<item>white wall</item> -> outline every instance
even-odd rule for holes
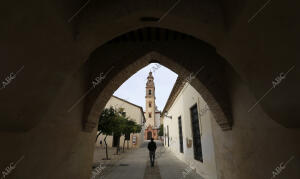
[[[160,113],[155,113],[155,128],[159,128],[160,126]]]
[[[213,117],[210,111],[204,109],[208,109],[203,99],[197,91],[191,86],[187,83],[178,96],[170,108],[168,112],[168,116],[172,116],[172,119],[164,117],[164,124],[165,130],[169,125],[170,150],[181,160],[187,163],[192,162],[197,172],[202,176],[207,179],[217,179],[217,175],[215,157],[215,153],[213,137],[212,132],[212,123]],[[187,140],[193,140],[192,136],[190,108],[197,103],[198,106],[199,126],[202,134],[201,139],[203,159],[203,163],[194,159],[193,146],[193,142],[190,148],[187,147]],[[182,121],[183,143],[183,153],[180,153],[179,137],[178,118],[180,115]]]
[[[123,101],[113,96],[112,96],[108,102],[107,103],[105,107],[106,108],[108,108],[112,106],[118,108],[124,108],[124,112],[126,112],[126,116],[129,117],[139,124],[142,124],[143,122],[143,111],[141,111],[139,107],[133,105]]]
[[[143,135],[142,137],[140,133],[136,134],[132,134],[130,135],[130,139],[128,143],[127,142],[126,140],[125,143],[125,147],[126,149],[128,145],[130,149],[131,148],[136,148],[140,147],[140,146],[144,141]],[[100,140],[102,141],[102,145],[103,149],[105,146],[104,139],[105,137],[106,136],[101,134],[98,138],[97,141],[96,146],[101,146],[100,144]],[[112,147],[113,141],[113,136],[107,136],[106,140],[107,144],[108,147]],[[123,147],[124,137],[125,136],[121,136],[120,139],[120,147]],[[133,136],[136,136],[136,143],[134,146],[133,143]]]
[[[142,125],[143,123],[143,111],[138,107],[121,100],[113,96],[112,96],[105,106],[105,108],[110,108],[111,106],[115,108],[124,108],[124,112],[126,112],[126,116],[137,123],[137,124]],[[129,143],[129,147],[139,147],[144,141],[144,127],[141,132],[142,133],[135,134],[131,134],[130,140]],[[105,146],[104,141],[105,136],[101,134],[98,138],[96,144],[96,146],[100,146],[100,140],[102,140],[102,144],[103,148]],[[106,141],[108,145],[108,147],[112,147],[113,138],[112,136],[108,136],[106,139]],[[133,145],[132,142],[132,138],[133,136],[137,136],[137,138],[136,145]],[[120,141],[120,145],[123,146],[123,144],[124,136],[121,136]],[[127,148],[127,142],[126,140],[125,145]]]

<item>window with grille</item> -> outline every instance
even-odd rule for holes
[[[181,116],[178,117],[178,121],[179,135],[179,146],[180,144],[179,148],[180,146],[180,152],[183,153],[183,140],[182,125]]]
[[[203,162],[203,156],[202,149],[201,138],[199,124],[198,113],[197,108],[197,104],[196,104],[190,108],[191,118],[192,129],[193,143],[194,155],[194,159],[199,161]]]

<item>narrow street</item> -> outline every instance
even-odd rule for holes
[[[147,147],[147,142],[145,142],[141,148],[131,153],[119,161],[117,163],[114,168],[113,168],[107,173],[105,172],[104,176],[100,177],[101,176],[95,177],[98,179],[102,178],[107,179],[118,179],[122,178],[139,179],[184,179],[182,178],[188,179],[192,179],[196,178],[198,179],[202,179],[202,177],[198,175],[193,171],[192,171],[184,176],[184,171],[189,168],[188,165],[176,158],[172,153],[167,150],[160,155],[156,157],[154,168],[150,166],[149,155]],[[158,147],[156,153],[162,150],[162,143],[156,141]]]

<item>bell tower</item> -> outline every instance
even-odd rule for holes
[[[147,79],[148,79],[146,85],[146,94],[145,98],[146,104],[145,106],[146,110],[145,114],[146,122],[146,127],[147,127],[151,125],[152,128],[156,127],[155,126],[155,92],[154,77],[152,76],[152,72],[150,71],[148,76]]]

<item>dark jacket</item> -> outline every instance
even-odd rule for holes
[[[152,141],[153,142],[149,142],[148,145],[149,152],[150,151],[155,151],[156,149],[156,143]]]

